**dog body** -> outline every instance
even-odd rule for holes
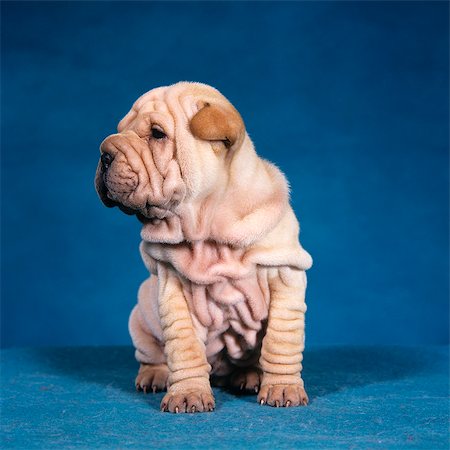
[[[305,272],[312,264],[311,258],[298,241],[299,225],[289,204],[287,181],[276,167],[258,157],[239,114],[219,92],[208,86],[196,83],[180,83],[152,90],[137,100],[132,109],[119,124],[119,133],[108,137],[101,145],[102,157],[97,170],[96,187],[106,206],[118,206],[127,213],[134,214],[143,222],[141,252],[145,264],[152,276],[139,289],[138,302],[130,317],[130,331],[141,367],[136,381],[137,387],[146,391],[169,388],[162,402],[162,409],[175,412],[212,410],[214,403],[209,379],[211,374],[219,382],[259,392],[258,401],[274,406],[291,406],[306,404],[307,398],[301,377],[301,363],[304,344],[304,325],[306,277]]]

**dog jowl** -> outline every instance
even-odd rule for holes
[[[299,244],[299,224],[289,203],[287,182],[282,173],[272,164],[258,157],[240,115],[227,99],[209,85],[185,82],[152,90],[140,97],[118,125],[118,133],[108,136],[101,145],[95,185],[101,199],[107,207],[117,206],[127,214],[135,214],[142,223],[140,252],[150,275],[139,288],[137,304],[131,313],[129,327],[140,366],[135,387],[145,392],[167,390],[161,404],[162,411],[179,412],[201,412],[214,410],[215,406],[211,383],[255,393],[260,404],[285,407],[303,405],[308,401],[301,376],[304,333],[306,270],[312,266],[311,256]]]

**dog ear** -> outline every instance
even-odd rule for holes
[[[242,141],[245,133],[245,128],[244,123],[240,115],[233,107],[227,108],[221,106],[205,103],[204,107],[191,119],[190,124],[191,133],[196,137],[203,140],[212,141],[222,141],[226,147],[231,147],[237,143]]]

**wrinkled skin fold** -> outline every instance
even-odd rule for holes
[[[210,380],[258,393],[258,402],[274,406],[296,406],[308,403],[301,376],[304,333],[306,270],[312,266],[311,256],[300,246],[298,222],[289,203],[287,182],[278,168],[258,157],[239,114],[224,96],[209,86],[197,83],[179,83],[150,91],[139,98],[118,126],[118,133],[107,137],[100,146],[102,157],[96,173],[96,190],[107,207],[117,206],[128,214],[136,214],[142,223],[140,252],[151,276],[140,286],[137,304],[130,315],[129,330],[141,365],[136,381],[137,388],[146,392],[168,389],[160,409],[172,412],[201,412],[213,410],[215,406]]]

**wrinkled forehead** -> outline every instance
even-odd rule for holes
[[[149,130],[152,124],[156,124],[161,126],[167,134],[173,135],[175,127],[175,121],[182,123],[191,119],[198,111],[201,106],[200,98],[203,102],[212,101],[218,101],[224,103],[230,103],[216,90],[208,86],[195,83],[185,83],[181,82],[174,85],[156,88],[144,94],[135,101],[132,108],[120,122],[118,126],[118,131],[121,132],[128,129],[132,129],[141,135],[144,130]]]
[[[167,91],[168,87],[160,87],[152,90],[144,94],[136,100],[131,109],[140,112],[149,112],[161,109],[162,105],[165,105],[165,95]]]
[[[196,96],[179,86],[176,85],[156,88],[146,93],[137,99],[128,113],[119,123],[117,128],[119,133],[126,130],[132,130],[141,136],[145,136],[149,131],[152,125],[156,124],[163,128],[166,134],[173,137],[175,130],[175,122],[185,121],[192,117],[198,110]]]
[[[140,135],[144,134],[149,131],[152,124],[156,124],[162,127],[168,133],[173,132],[174,126],[173,119],[165,98],[166,87],[160,87],[152,90],[143,95],[135,101],[132,108],[118,124],[118,131],[121,132],[127,129],[132,129]]]

